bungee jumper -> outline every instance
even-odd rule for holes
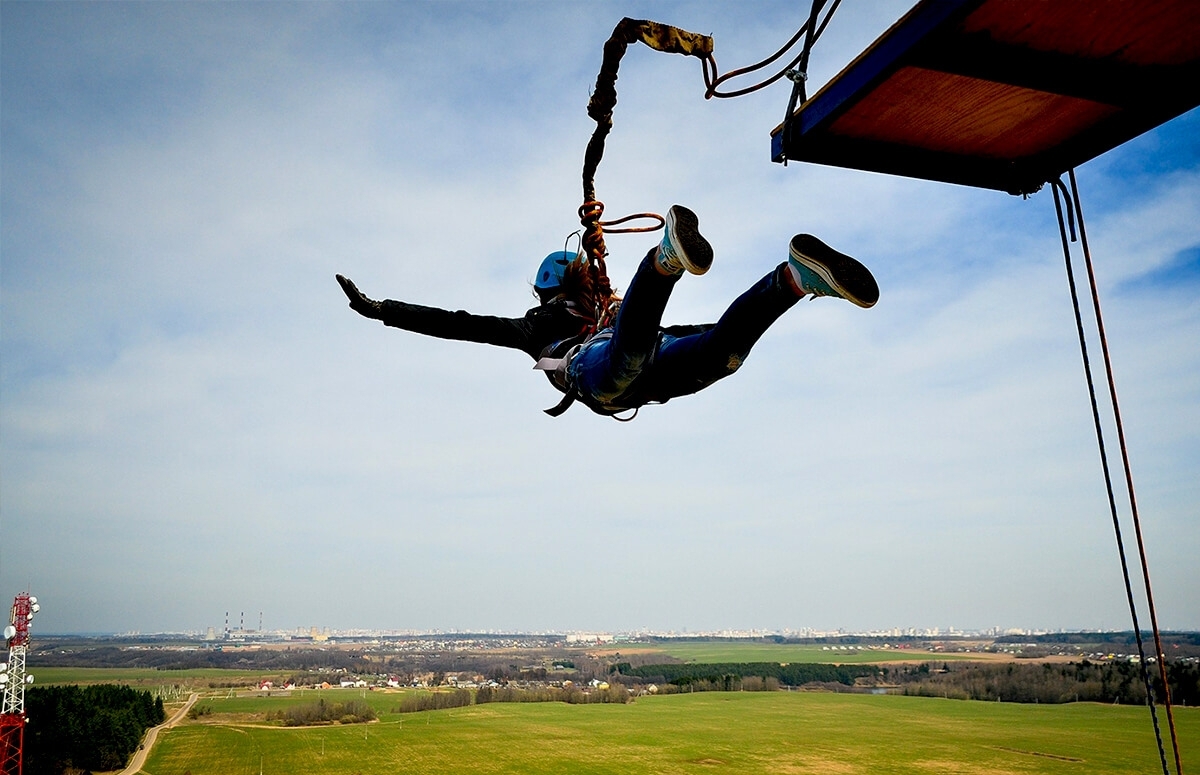
[[[676,281],[686,272],[703,275],[712,263],[712,251],[691,211],[676,204],[663,220],[667,233],[641,263],[622,302],[611,292],[605,268],[604,228],[630,219],[603,223],[593,181],[612,122],[618,64],[628,45],[640,41],[655,50],[698,57],[703,65],[705,99],[741,96],[786,78],[794,84],[784,119],[771,133],[773,162],[800,161],[998,190],[1025,197],[1051,185],[1104,477],[1144,684],[1163,775],[1170,775],[1156,709],[1156,689],[1146,664],[1157,663],[1177,775],[1183,772],[1163,651],[1125,438],[1074,168],[1200,105],[1200,21],[1195,0],[1117,0],[1100,4],[1079,0],[1023,4],[1000,0],[922,0],[810,100],[805,89],[810,51],[841,1],[813,0],[809,18],[783,48],[760,63],[719,75],[711,38],[645,20],[622,19],[605,45],[603,62],[587,112],[598,124],[585,153],[582,251],[553,253],[544,260],[534,287],[542,302],[520,319],[486,317],[364,297],[350,280],[337,276],[353,310],[389,325],[429,335],[516,348],[531,354],[565,397],[549,414],[560,415],[575,399],[608,416],[697,391],[736,371],[768,327],[803,296],[835,296],[867,308],[878,300],[878,287],[866,267],[807,234],[792,237],[788,259],[736,299],[716,324],[662,329],[661,316]],[[1155,649],[1155,658],[1147,659],[1128,566],[1072,264],[1070,243],[1081,242],[1135,531]],[[748,88],[721,92],[722,83],[775,63],[801,39],[803,49],[774,75]]]
[[[361,293],[349,278],[336,276],[353,310],[389,326],[439,338],[469,341],[520,350],[532,356],[564,398],[546,413],[557,417],[579,400],[596,413],[630,421],[640,407],[696,392],[737,371],[761,336],[784,313],[803,297],[833,296],[869,309],[880,296],[876,281],[864,265],[807,234],[795,235],[789,245],[789,258],[735,299],[716,324],[661,327],[662,315],[675,284],[685,272],[699,276],[710,269],[713,249],[699,231],[697,215],[682,205],[671,206],[666,217],[646,213],[602,222],[603,205],[596,197],[594,179],[612,123],[618,66],[629,45],[640,41],[654,50],[697,57],[703,63],[707,98],[735,96],[760,88],[782,76],[783,72],[754,87],[726,94],[716,90],[724,80],[768,65],[784,52],[749,68],[718,76],[711,38],[652,21],[623,18],[605,44],[603,60],[586,112],[597,123],[584,155],[580,250],[553,252],[543,260],[533,287],[540,303],[521,318],[505,318],[452,311],[393,300],[375,301]],[[614,233],[666,230],[661,240],[643,259],[622,299],[612,289],[606,272],[604,230]],[[642,216],[657,220],[655,227],[615,229],[611,227]],[[815,18],[792,41],[808,30],[805,52],[814,38]],[[806,52],[791,63],[807,61]]]
[[[669,209],[661,242],[646,254],[618,306],[614,323],[603,326],[593,310],[612,308],[596,298],[597,289],[582,253],[555,252],[544,258],[533,286],[541,302],[520,318],[496,317],[435,308],[393,300],[375,301],[361,293],[350,279],[336,275],[352,310],[386,325],[438,338],[468,341],[521,350],[531,356],[565,398],[546,413],[558,417],[577,399],[601,415],[612,416],[696,392],[737,371],[765,331],[802,298],[828,296],[844,299],[867,309],[880,297],[877,283],[866,266],[808,234],[796,234],[789,243],[789,257],[734,300],[715,324],[661,327],[661,319],[673,288],[684,273],[703,275],[713,263],[713,248],[699,231],[697,215],[677,204]]]

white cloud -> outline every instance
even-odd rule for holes
[[[667,312],[668,322],[713,321],[732,298],[785,257],[790,235],[810,230],[873,266],[884,296],[870,312],[826,299],[800,305],[768,332],[738,376],[619,425],[577,407],[555,421],[540,412],[558,398],[524,355],[389,330],[350,312],[331,275],[348,273],[367,294],[514,316],[533,303],[526,287],[538,260],[575,229],[583,149],[593,127],[583,110],[612,20],[563,8],[444,4],[453,24],[424,6],[241,6],[229,16],[201,6],[5,6],[4,258],[0,422],[5,585],[35,587],[48,631],[216,627],[225,610],[260,611],[277,626],[494,627],[1126,626],[1049,191],[1026,202],[999,194],[768,160],[768,134],[786,103],[785,89],[727,102],[702,101],[698,63],[634,48],[622,65],[615,125],[596,184],[610,216],[686,202],[718,249],[712,273],[682,280]],[[1193,513],[1200,428],[1195,294],[1140,290],[1135,281],[1196,245],[1197,171],[1186,165],[1124,191],[1121,166],[1106,157],[1079,172],[1096,260],[1166,626],[1196,626]],[[763,3],[752,19],[716,3],[629,9],[715,34],[725,69],[760,57],[795,8]],[[905,10],[895,3],[839,11],[813,73],[819,83]],[[610,271],[622,288],[653,236],[610,237]],[[351,603],[328,579],[349,577],[363,588]]]

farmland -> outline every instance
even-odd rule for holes
[[[926,643],[872,644],[668,639],[636,643],[586,644],[472,637],[449,640],[378,641],[304,647],[289,644],[201,647],[188,644],[60,645],[35,668],[39,684],[124,682],[163,695],[169,712],[193,692],[200,695],[193,717],[162,733],[142,770],[153,775],[309,772],[352,775],[398,772],[803,772],[1110,773],[1157,770],[1158,758],[1148,712],[1137,698],[1140,684],[1119,643],[1043,645],[1038,659],[1010,644]],[[400,705],[417,693],[465,687],[507,686],[522,700],[571,684],[589,689],[607,680],[636,696],[630,705],[510,701],[401,714]],[[377,722],[284,728],[281,717],[316,701],[369,704]],[[1176,706],[1184,759],[1200,745],[1200,712]],[[787,664],[800,668],[844,666],[845,677],[792,678],[766,669]],[[1178,699],[1185,705],[1200,704],[1184,684],[1196,682],[1195,656],[1182,656]],[[809,691],[754,691],[789,685]],[[1083,664],[1069,665],[1068,650],[1078,655]],[[263,679],[274,682],[274,690],[257,690]]]
[[[144,771],[156,775],[313,772],[340,775],[404,772],[429,773],[598,773],[602,772],[661,773],[718,772],[959,773],[1120,773],[1154,771],[1159,765],[1146,709],[1085,703],[1053,706],[811,692],[716,692],[640,698],[628,705],[495,704],[404,715],[393,713],[401,693],[327,689],[324,697],[365,697],[379,711],[379,723],[294,729],[266,726],[261,719],[274,703],[297,702],[304,698],[252,697],[204,700],[213,706],[212,715],[164,733],[150,755]],[[1200,747],[1200,712],[1186,707],[1176,712],[1184,752]]]
[[[955,653],[933,652],[923,649],[886,649],[878,647],[835,647],[806,644],[780,644],[756,642],[702,641],[677,641],[658,646],[638,646],[620,649],[621,654],[636,653],[644,655],[660,654],[687,662],[714,663],[749,662],[867,664],[920,661],[935,659],[949,661],[964,659],[994,660],[995,654],[974,652]]]
[[[153,690],[165,685],[176,685],[186,687],[206,687],[210,684],[226,685],[233,683],[248,685],[262,674],[257,671],[243,671],[222,669],[160,670],[148,668],[103,668],[39,666],[32,669],[38,685],[57,684],[75,684],[84,685],[100,683],[118,683]]]

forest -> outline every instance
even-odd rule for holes
[[[1085,660],[1065,664],[1039,663],[1012,663],[996,665],[945,663],[938,669],[929,664],[886,668],[884,678],[902,686],[905,694],[979,700],[1033,703],[1060,703],[1082,701],[1138,705],[1146,703],[1146,687],[1140,664],[1128,661],[1093,662]],[[1167,673],[1173,703],[1182,706],[1200,705],[1200,664],[1193,662],[1167,662]],[[1161,701],[1165,697],[1156,665],[1148,665],[1156,700]]]
[[[161,698],[155,698],[147,691],[138,691],[127,686],[100,684],[82,687],[72,685],[29,688],[25,694],[26,724],[23,771],[28,775],[56,775],[70,771],[109,771],[124,768],[131,754],[137,749],[146,730],[164,721],[165,714]]]
[[[997,664],[970,662],[927,662],[916,665],[851,665],[748,663],[710,664],[685,663],[632,666],[625,662],[613,666],[613,681],[667,684],[693,691],[736,691],[762,688],[771,680],[782,686],[816,688],[838,691],[891,691],[908,695],[1025,703],[1061,703],[1081,701],[1137,705],[1146,703],[1146,685],[1140,664],[1126,660],[1092,662],[1086,659],[1068,663],[1016,662]],[[1200,663],[1192,661],[1167,662],[1167,674],[1173,704],[1183,706],[1200,706]],[[1165,697],[1157,666],[1148,665],[1156,702]]]
[[[653,664],[634,667],[627,663],[620,663],[613,666],[614,672],[624,676],[639,678],[649,683],[661,684],[666,683],[684,686],[699,682],[706,682],[732,688],[735,681],[746,677],[771,678],[786,686],[800,686],[816,683],[834,683],[851,686],[860,678],[877,678],[881,673],[881,667],[874,665],[845,665],[796,663],[786,664],[760,662],[753,663],[696,664],[692,663],[664,664]]]

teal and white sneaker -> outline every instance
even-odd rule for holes
[[[800,234],[792,238],[789,251],[789,266],[793,278],[804,293],[813,296],[831,296],[845,299],[860,307],[871,308],[879,298],[878,286],[870,271],[855,259],[834,250],[812,235]]]
[[[660,272],[667,275],[679,275],[685,270],[693,275],[702,275],[711,267],[713,256],[711,245],[698,231],[698,219],[694,212],[687,208],[679,205],[673,205],[669,210],[665,219],[665,233],[659,247],[656,263]]]

